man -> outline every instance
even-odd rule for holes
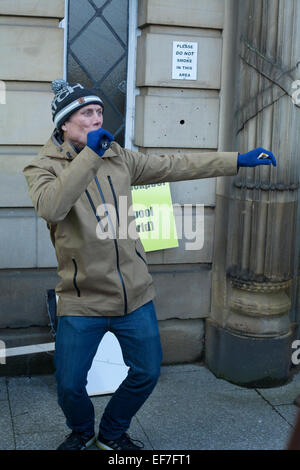
[[[58,262],[58,272],[61,281],[55,290],[59,298],[57,311],[59,319],[56,340],[55,360],[58,400],[72,432],[58,449],[85,449],[96,440],[97,446],[104,449],[133,450],[139,448],[126,433],[132,418],[151,393],[158,380],[162,355],[156,314],[152,301],[154,294],[152,279],[148,271],[145,253],[138,236],[119,237],[118,226],[114,228],[115,236],[99,239],[96,232],[100,225],[103,230],[103,221],[97,208],[103,205],[109,220],[108,206],[114,206],[119,221],[119,197],[126,197],[128,222],[134,221],[130,186],[237,174],[238,166],[255,166],[261,164],[277,164],[273,154],[260,148],[243,155],[236,153],[218,153],[214,152],[182,155],[148,155],[123,149],[114,141],[110,133],[102,129],[103,119],[103,103],[99,97],[79,84],[70,85],[61,79],[52,83],[55,96],[51,106],[55,131],[38,155],[24,170],[32,200],[37,213],[47,221]],[[119,340],[125,362],[129,369],[128,376],[111,398],[102,417],[97,438],[94,433],[94,409],[86,391],[87,375],[100,342],[107,330],[113,332]]]

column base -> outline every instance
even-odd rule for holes
[[[226,380],[237,385],[249,388],[266,388],[280,386],[288,382],[291,378],[291,356],[294,351],[291,346],[297,336],[298,324],[292,323],[288,333],[284,335],[275,337],[259,337],[240,335],[220,326],[211,319],[206,319],[206,326],[205,351],[205,362],[207,366],[215,376]]]

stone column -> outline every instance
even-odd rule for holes
[[[136,84],[140,94],[136,97],[135,116],[135,134],[134,143],[144,154],[155,153],[159,154],[215,151],[218,145],[219,97],[221,78],[222,42],[224,15],[224,2],[217,0],[190,0],[186,2],[179,0],[139,0],[138,24],[141,33],[138,39],[137,53]],[[172,182],[170,186],[179,241],[176,248],[148,252],[147,256],[157,295],[155,301],[162,343],[164,364],[200,361],[203,350],[204,324],[210,308],[210,295],[215,196],[215,179]],[[198,43],[197,75],[196,80],[174,79],[172,73],[173,41]],[[205,241],[202,249],[187,250],[188,232],[188,224],[195,226],[196,218],[201,209],[196,204],[204,204],[204,213]],[[181,215],[184,211],[184,222]]]
[[[212,304],[211,317],[207,320],[206,343],[206,361],[208,366],[217,376],[238,384],[250,387],[277,385],[288,381],[292,355],[291,343],[295,337],[295,325],[290,321],[291,297],[296,280],[295,268],[298,257],[297,230],[297,210],[299,181],[300,131],[300,107],[292,100],[293,84],[299,77],[300,37],[300,4],[298,0],[268,0],[258,1],[246,0],[235,3],[239,6],[236,60],[236,69],[233,68],[231,87],[235,89],[235,112],[232,124],[233,131],[231,145],[241,153],[259,146],[272,150],[278,161],[278,168],[270,167],[242,168],[236,177],[219,181],[217,192],[214,259],[213,263]],[[222,139],[229,146],[230,138]]]

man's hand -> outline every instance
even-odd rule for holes
[[[273,153],[263,148],[259,147],[244,154],[238,154],[238,167],[254,167],[258,165],[270,165],[277,166],[275,157]]]
[[[97,130],[89,132],[87,135],[87,146],[90,148],[101,157],[103,156],[105,152],[109,147],[114,138],[109,132],[101,128]]]

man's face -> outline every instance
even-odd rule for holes
[[[87,134],[91,131],[97,130],[102,127],[103,121],[103,111],[101,106],[97,104],[90,104],[92,105],[87,105],[81,108],[77,111],[72,114],[68,121],[67,121],[62,125],[62,129],[64,133],[64,141],[71,141],[75,145],[79,147],[84,147],[87,142]]]

